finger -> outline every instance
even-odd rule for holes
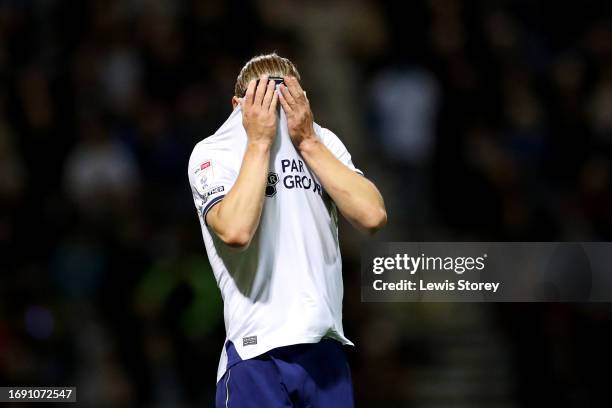
[[[295,86],[299,92],[300,93],[304,92],[299,81],[296,77],[292,76],[288,76],[289,83]]]
[[[269,109],[270,105],[270,103],[275,93],[275,83],[273,80],[269,80],[267,85],[266,92],[263,99],[262,105],[265,109]]]
[[[278,93],[275,89],[273,92],[273,96],[270,105],[270,109],[269,109],[271,112],[276,110],[279,97],[279,91]]]
[[[285,82],[287,85],[290,92],[294,99],[296,99],[296,100],[304,95],[304,92],[296,78],[291,76],[287,76],[289,77],[284,78]]]
[[[286,114],[292,112],[292,108],[291,107],[284,96],[282,92],[277,92],[278,98],[280,100],[281,104],[282,107]]]
[[[243,99],[243,100],[247,106],[253,103],[253,99],[254,95],[256,80],[251,80],[248,85],[247,90]]]
[[[284,98],[290,106],[292,106],[296,104],[296,102],[294,98],[287,87],[288,86],[282,85],[280,87],[281,93]]]
[[[262,104],[263,98],[265,94],[266,88],[268,81],[268,75],[265,74],[260,77],[258,86],[257,87],[254,100],[254,105],[259,106]]]

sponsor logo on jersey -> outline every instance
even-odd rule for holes
[[[268,174],[267,181],[267,185],[265,191],[265,195],[268,197],[273,197],[276,193],[277,192],[276,185],[279,181],[279,177],[277,173],[273,172],[269,172]]]
[[[310,190],[322,197],[323,192],[322,187],[308,171],[302,160],[296,159],[281,159],[281,173],[280,177],[277,173],[270,172],[268,176],[268,184],[266,188],[266,196],[271,197],[275,195],[277,190],[276,184],[282,180],[281,185],[287,190],[298,189]],[[273,174],[274,178],[270,178]]]
[[[203,194],[202,199],[203,204],[207,202],[209,196],[210,197],[212,195],[223,192],[224,190],[224,186],[217,186],[207,191]]]

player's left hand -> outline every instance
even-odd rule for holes
[[[304,143],[316,140],[313,124],[313,117],[308,98],[295,77],[287,76],[282,79],[284,79],[284,84],[280,85],[279,99],[287,118],[289,135],[295,147],[299,150]]]

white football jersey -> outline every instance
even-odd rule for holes
[[[315,343],[326,337],[333,338],[344,344],[353,344],[344,336],[342,324],[342,307],[343,289],[341,256],[339,248],[336,207],[304,160],[293,146],[289,136],[285,113],[280,109],[277,135],[272,148],[263,208],[260,223],[249,247],[242,253],[226,246],[206,224],[206,213],[229,192],[238,176],[247,143],[247,135],[242,123],[241,107],[237,107],[215,134],[199,142],[193,150],[188,167],[189,179],[209,260],[224,302],[224,321],[228,340],[232,342],[241,359],[250,359],[274,348],[303,343]],[[327,147],[341,162],[358,173],[346,148],[334,133],[315,124],[315,133]],[[217,381],[223,376],[227,365],[227,354],[224,346],[218,371]]]

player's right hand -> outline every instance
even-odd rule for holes
[[[262,75],[259,80],[259,83],[255,80],[250,81],[245,95],[240,101],[243,114],[243,125],[246,131],[250,143],[255,143],[267,145],[271,145],[276,134],[277,122],[277,109],[278,95],[275,89],[275,81],[268,81],[268,75]]]

